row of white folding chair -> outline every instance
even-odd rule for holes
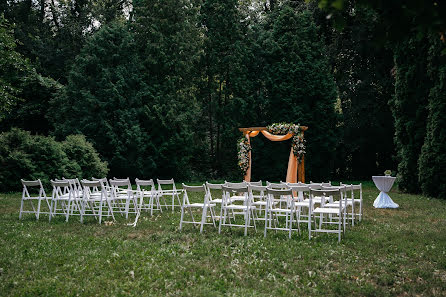
[[[188,221],[184,221],[184,213],[188,208],[191,213],[190,209],[194,207],[200,207],[202,210],[201,231],[207,217],[207,208],[211,209],[211,217],[214,224],[214,219],[215,215],[212,213],[217,201],[221,203],[219,231],[220,233],[223,226],[236,227],[244,227],[246,236],[247,229],[253,227],[256,229],[256,220],[267,220],[267,195],[263,194],[268,191],[267,186],[260,186],[262,182],[250,183],[226,183],[224,184],[207,184],[194,189],[204,189],[204,203],[198,203],[192,204],[189,202],[188,193],[192,188],[183,184],[185,190],[180,227],[181,230],[183,223],[192,223],[199,224],[194,218],[192,222]],[[294,206],[294,197],[292,203],[286,203],[284,208],[273,207],[271,211],[274,215],[276,221],[278,213],[286,215],[285,208],[290,206],[293,216],[297,210]],[[222,189],[222,199],[211,199],[211,189]],[[244,224],[237,224],[235,220],[237,215],[243,215],[244,220]],[[265,214],[263,218],[258,218],[256,212],[259,208],[263,208]],[[254,196],[262,196],[264,200],[255,201]],[[277,205],[278,203],[274,198],[270,205]],[[290,224],[286,223],[287,225],[292,226],[293,218],[289,219]],[[257,192],[261,195],[255,195],[254,192]],[[288,194],[293,192],[287,191]],[[269,221],[271,229],[271,222]]]
[[[154,210],[159,210],[162,212],[160,201],[160,197],[163,199],[165,208],[171,207],[173,212],[175,207],[181,207],[180,195],[183,191],[181,189],[177,189],[175,184],[174,179],[166,180],[157,179],[157,190],[153,179],[147,180],[139,180],[138,177],[135,181],[137,189],[143,186],[150,187],[150,190],[146,190],[145,197],[149,197],[152,202],[144,206],[145,209],[150,209],[152,215]],[[154,203],[156,203],[157,207],[156,209],[152,208]],[[128,180],[126,179],[120,179],[114,178],[114,180]],[[166,190],[166,185],[168,187]],[[140,206],[143,207],[143,205]]]
[[[315,203],[321,204],[316,213],[319,214],[319,228],[315,228],[313,232],[335,232],[339,232],[337,230],[327,229],[321,229],[322,225],[326,223],[344,224],[343,233],[345,230],[345,214],[347,203],[341,200],[347,197],[345,194],[347,189],[354,189],[350,186],[334,187],[325,187],[323,191],[321,184],[283,184],[269,184],[268,187],[258,186],[252,186],[242,187],[241,183],[234,185],[237,187],[230,187],[219,184],[206,184],[205,188],[208,188],[210,197],[210,189],[223,189],[224,201],[221,211],[222,212],[220,220],[219,233],[222,226],[241,226],[245,228],[245,235],[248,227],[255,227],[256,217],[254,213],[255,207],[254,207],[253,191],[266,191],[269,203],[266,209],[265,216],[265,237],[267,229],[287,230],[291,233],[292,229],[300,232],[300,223],[308,223],[309,235],[311,239],[311,230],[312,222],[316,222],[313,212]],[[230,220],[231,218],[228,214],[228,210],[242,210],[245,217],[245,225],[237,225],[230,222],[226,224],[226,219]],[[248,197],[248,204],[233,206],[235,199],[231,200],[230,197]],[[286,228],[271,225],[278,223],[278,213],[286,217]],[[306,192],[308,197],[307,199],[297,197],[293,197],[295,192],[301,193]],[[342,196],[339,201],[333,201],[333,194],[339,194],[341,190]],[[301,220],[302,212],[302,208],[307,208],[306,220]],[[324,222],[324,214],[330,215],[330,221]],[[287,203],[281,204],[277,208],[278,202],[285,200]],[[293,222],[297,223],[297,229],[292,228]],[[212,198],[206,198],[209,203],[212,204]],[[342,210],[342,214],[337,213],[340,208]],[[338,220],[333,223],[333,219]],[[254,225],[250,225],[252,220]],[[324,186],[328,186],[327,182]],[[231,196],[235,193],[239,194]],[[338,214],[335,218],[334,214]]]

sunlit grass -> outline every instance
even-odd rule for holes
[[[243,229],[224,228],[221,235],[211,226],[206,226],[203,235],[191,225],[185,225],[182,232],[178,231],[180,211],[165,211],[152,217],[144,213],[136,228],[127,226],[128,221],[121,218],[113,225],[100,225],[91,217],[82,225],[77,217],[71,217],[67,224],[61,216],[50,223],[44,214],[38,222],[32,215],[25,215],[24,220],[18,221],[20,194],[0,194],[0,295],[49,295],[53,296],[70,295],[98,296],[111,295],[273,295],[361,295],[378,296],[416,294],[439,296],[446,295],[446,201],[392,192],[390,197],[401,206],[396,210],[374,209],[371,205],[379,192],[369,183],[364,190],[365,220],[353,228],[349,227],[345,237],[339,245],[335,235],[319,235],[309,242],[306,232],[289,240],[286,232],[269,232],[267,238],[263,238],[263,230],[250,230],[247,237],[243,237]]]

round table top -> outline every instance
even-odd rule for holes
[[[373,180],[376,186],[380,191],[385,192],[389,192],[392,187],[396,177],[388,176],[372,176],[372,180]]]

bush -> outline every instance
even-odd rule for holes
[[[62,144],[63,149],[69,159],[74,162],[79,166],[80,174],[79,178],[83,178],[100,177],[106,176],[108,172],[107,163],[102,161],[99,156],[95,149],[91,143],[87,141],[84,135],[68,135]]]
[[[86,142],[85,138],[81,135],[74,135],[68,136],[64,142],[57,142],[54,138],[50,137],[36,135],[32,135],[28,132],[17,128],[13,128],[8,132],[0,133],[0,190],[4,191],[17,190],[21,188],[20,179],[41,179],[45,185],[49,185],[49,179],[65,177],[67,178],[78,177],[102,176],[108,172],[107,164],[101,161],[98,155],[90,143]]]

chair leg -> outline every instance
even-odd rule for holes
[[[103,201],[100,201],[99,210],[99,223],[100,225],[102,221],[103,209]]]
[[[203,228],[206,221],[207,211],[207,206],[203,206],[202,216],[201,220],[200,233],[202,233],[203,232]]]
[[[219,233],[220,235],[221,231],[222,224],[225,224],[226,220],[226,211],[227,211],[225,207],[224,210],[222,206],[220,218],[219,229]]]
[[[41,205],[41,199],[39,198],[37,209],[36,219],[39,220],[39,217]]]
[[[182,226],[184,215],[184,206],[182,206],[181,209],[181,215],[180,222],[180,226],[179,230],[181,231],[182,230]]]
[[[22,197],[21,203],[19,215],[19,219],[23,218],[22,217],[22,213],[23,211],[24,201]]]

